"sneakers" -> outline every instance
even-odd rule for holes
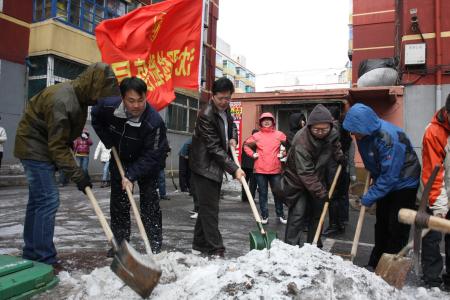
[[[189,217],[192,219],[197,219],[198,217],[198,213],[196,212]]]
[[[160,196],[160,200],[170,200],[170,198],[168,196],[164,195],[165,196]]]
[[[285,216],[283,216],[279,217],[279,219],[280,223],[285,224],[287,224],[287,218],[286,220]]]
[[[268,224],[268,216],[267,218],[263,218],[261,221],[262,224],[264,225]]]

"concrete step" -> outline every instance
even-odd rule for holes
[[[0,176],[13,175],[22,175],[24,174],[24,170],[22,165],[20,164],[15,164],[11,165],[2,165],[0,169]]]

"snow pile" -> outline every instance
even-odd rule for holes
[[[442,299],[448,295],[436,290],[409,287],[401,291],[394,289],[377,276],[338,257],[308,244],[301,248],[291,246],[275,240],[270,251],[251,251],[247,255],[231,260],[210,260],[190,254],[174,253],[162,253],[154,257],[161,266],[163,273],[160,283],[153,292],[151,299],[259,299],[383,299]],[[60,275],[61,284],[71,286],[67,299],[77,300],[82,299],[139,299],[141,298],[125,285],[107,268],[95,269],[90,275],[82,275],[80,279],[75,279],[65,272]]]

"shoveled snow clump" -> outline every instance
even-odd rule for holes
[[[218,259],[212,260],[194,255],[177,252],[168,253],[164,252],[153,257],[161,267],[163,272],[160,282],[149,298],[156,299],[283,299],[440,299],[449,298],[449,294],[429,289],[408,287],[400,291],[388,285],[378,276],[343,259],[308,244],[301,248],[291,246],[276,240],[270,250],[253,250],[246,255],[236,259],[224,260]],[[64,272],[60,275],[61,284],[66,285],[69,290],[67,299],[77,300],[82,299],[141,299],[131,289],[123,284],[108,267],[94,270],[90,275],[83,275],[77,279]]]

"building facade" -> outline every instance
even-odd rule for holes
[[[28,55],[28,48],[30,32],[30,25],[32,21],[32,1],[24,1],[4,0],[0,2],[0,27],[1,31],[0,38],[0,89],[1,93],[0,100],[0,126],[4,127],[9,138],[4,146],[4,156],[3,160],[6,164],[13,160],[13,153],[15,131],[26,103],[27,76],[26,59]]]
[[[352,26],[353,40],[353,45],[349,52],[352,58],[353,71],[352,80],[355,85],[358,79],[358,68],[362,60],[376,58],[395,58],[398,63],[397,68],[399,75],[397,83],[404,86],[404,104],[402,111],[404,116],[402,126],[410,137],[414,147],[420,154],[422,138],[425,128],[431,119],[435,111],[442,107],[450,90],[450,20],[447,16],[450,9],[450,1],[440,0],[411,0],[407,1],[397,0],[362,1],[353,0]]]
[[[102,60],[95,39],[95,27],[103,20],[121,16],[143,5],[147,5],[162,1],[140,0],[29,0],[20,1],[2,0],[3,9],[0,9],[0,26],[9,34],[0,36],[0,87],[3,92],[3,87],[13,89],[13,91],[6,90],[7,98],[0,99],[1,106],[0,113],[2,117],[0,124],[11,124],[5,127],[10,138],[5,148],[4,163],[9,164],[18,162],[12,155],[14,142],[15,130],[27,100],[46,87],[75,78],[90,64]],[[218,0],[213,1],[205,0],[205,7],[202,57],[203,61],[201,74],[202,86],[201,91],[176,90],[176,98],[173,103],[160,112],[167,125],[169,141],[173,150],[169,158],[171,162],[168,167],[177,169],[178,161],[178,150],[192,132],[199,107],[209,99],[211,86],[214,79],[216,25],[218,16]],[[96,172],[101,164],[91,161],[91,166]],[[95,147],[98,139],[93,133]],[[89,118],[86,126],[90,128]]]
[[[235,93],[250,93],[255,92],[255,74],[246,67],[246,61],[244,56],[237,56],[236,58],[232,58],[230,45],[224,41],[218,38],[216,52],[215,79],[222,77],[226,77],[231,80],[235,84]]]

